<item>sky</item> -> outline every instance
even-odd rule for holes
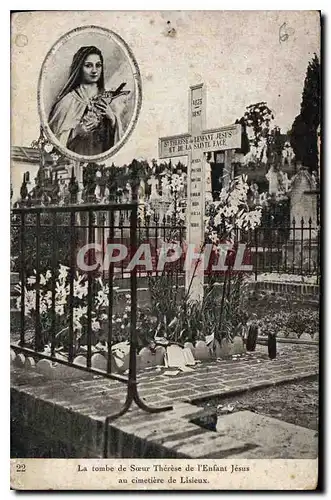
[[[274,112],[276,124],[285,132],[290,128],[295,117],[300,111],[301,97],[307,66],[314,53],[320,54],[319,14],[315,11],[155,11],[133,12],[99,11],[61,12],[41,12],[19,13],[12,16],[12,100],[11,144],[17,146],[30,146],[31,142],[38,137],[40,123],[37,106],[37,91],[40,68],[47,53],[55,42],[68,31],[82,25],[96,25],[113,30],[124,39],[131,49],[137,61],[141,73],[143,98],[141,111],[135,129],[126,144],[107,163],[114,161],[118,165],[131,162],[133,158],[145,158],[149,160],[158,157],[158,138],[188,132],[188,87],[203,82],[207,91],[206,125],[208,129],[231,124],[244,114],[246,106],[264,100]],[[169,21],[175,32],[174,36],[168,36]]]

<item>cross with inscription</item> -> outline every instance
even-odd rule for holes
[[[187,183],[187,241],[189,249],[196,248],[195,253],[201,249],[204,241],[204,219],[206,186],[205,185],[205,160],[204,153],[216,151],[224,151],[241,148],[241,125],[237,124],[212,130],[205,130],[206,102],[206,95],[204,83],[189,88],[189,105],[188,134],[159,138],[159,159],[183,156],[188,156]],[[185,277],[186,290],[189,291],[189,299],[193,301],[201,301],[203,296],[204,272],[203,257],[197,263],[186,270]]]

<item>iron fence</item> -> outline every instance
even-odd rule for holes
[[[82,247],[86,242],[95,243],[98,249],[94,251],[94,258],[100,263],[104,262],[109,243],[122,244],[126,248],[133,250],[130,243],[131,227],[129,205],[118,204],[114,210],[107,205],[76,205],[76,212],[67,210],[63,207],[56,209],[38,207],[26,209],[24,219],[24,253],[18,258],[20,246],[20,220],[22,209],[13,209],[12,236],[12,249],[13,271],[20,272],[24,259],[24,269],[31,274],[36,267],[35,262],[38,261],[38,269],[43,272],[55,266],[54,256],[56,253],[58,261],[67,266],[71,265],[73,257],[69,249]],[[232,239],[235,244],[241,243],[246,245],[245,256],[245,263],[253,266],[251,273],[256,277],[261,273],[280,273],[320,277],[320,229],[310,218],[307,224],[302,218],[299,222],[293,219],[290,224],[270,223],[251,230],[244,231],[237,228],[232,232]],[[158,253],[163,242],[175,242],[184,249],[186,240],[186,226],[174,217],[164,217],[154,214],[141,219],[137,217],[136,230],[137,246],[147,243],[151,252],[152,270],[143,264],[136,267],[137,277],[156,277],[165,272],[157,270]],[[179,259],[170,264],[165,265],[166,274],[173,277],[177,284],[183,283],[185,254],[184,250]],[[113,265],[113,274],[116,278],[131,279],[131,272],[126,270],[130,259],[130,251],[126,256]],[[38,245],[38,260],[35,256],[37,227],[39,236]],[[99,265],[102,277],[107,278],[108,270]],[[209,266],[205,274],[212,273]],[[74,231],[68,230],[74,225]]]
[[[152,408],[141,401],[137,389],[136,358],[138,342],[137,325],[137,272],[134,268],[130,274],[130,307],[129,374],[125,376],[115,372],[113,364],[112,347],[114,343],[112,318],[114,305],[114,265],[110,265],[102,283],[103,291],[107,296],[105,311],[108,318],[106,337],[106,352],[107,366],[105,370],[96,369],[92,363],[93,350],[96,340],[93,327],[94,301],[97,292],[96,285],[100,277],[98,269],[86,273],[86,294],[80,298],[80,305],[85,311],[83,328],[84,342],[86,346],[86,366],[75,364],[77,352],[77,336],[75,328],[75,314],[78,309],[75,285],[79,280],[77,258],[77,252],[82,244],[97,242],[101,232],[103,240],[112,241],[116,235],[116,231],[124,231],[124,225],[115,226],[115,219],[126,212],[129,223],[126,229],[130,249],[136,249],[138,244],[137,203],[126,204],[50,206],[46,207],[21,207],[12,210],[12,252],[16,253],[16,265],[20,278],[20,314],[19,341],[11,343],[11,349],[37,359],[45,359],[119,381],[127,385],[127,394],[125,403],[120,411],[108,417],[106,423],[106,432],[110,421],[125,413],[134,402],[146,412],[158,412],[170,409],[172,407]],[[66,306],[65,323],[66,334],[64,338],[66,349],[65,357],[56,355],[59,341],[59,308]],[[93,250],[87,253],[87,264],[92,266],[97,258]],[[32,315],[33,322],[27,316],[27,310],[30,306],[33,299]],[[45,344],[50,348],[45,352]]]
[[[302,219],[296,222],[294,218],[290,224],[286,225],[271,225],[258,227],[252,231],[242,232],[236,231],[236,239],[241,242],[246,243],[251,253],[251,261],[255,277],[261,273],[282,273],[302,276],[306,275],[319,277],[320,273],[320,229],[310,218],[307,223]]]
[[[291,223],[281,225],[271,223],[246,231],[235,228],[231,237],[235,247],[238,243],[245,244],[245,264],[252,264],[252,273],[257,280],[258,273],[280,273],[304,276],[320,276],[320,229],[310,218],[307,223],[302,219],[298,222],[293,219]],[[147,242],[151,250],[153,269],[149,270],[143,265],[137,267],[137,277],[157,276],[165,273],[157,270],[157,251],[162,242],[173,242],[178,244],[184,249],[186,241],[186,226],[174,218],[159,217],[154,215],[138,221],[137,232],[137,240],[139,244]],[[177,283],[183,283],[185,271],[184,270],[185,252],[183,252],[179,259],[165,266],[166,274],[173,277]],[[116,221],[114,233],[114,241],[128,245],[127,237],[129,229],[126,214],[122,213]],[[118,278],[129,278],[131,274],[126,271],[129,257],[115,265],[114,272]],[[212,274],[210,265],[206,271],[206,275]],[[99,229],[103,231],[102,223]]]

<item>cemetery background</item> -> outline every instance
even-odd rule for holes
[[[132,297],[137,289],[138,304],[136,321],[139,377],[153,381],[157,373],[175,372],[197,361],[217,363],[223,358],[246,363],[248,334],[255,345],[254,333],[259,333],[255,362],[268,360],[262,345],[276,337],[278,345],[283,346],[282,369],[286,371],[286,358],[292,356],[300,374],[290,372],[294,380],[317,373],[318,366],[313,356],[319,337],[319,177],[319,123],[309,109],[310,124],[305,131],[299,121],[308,114],[303,97],[300,115],[294,121],[291,133],[284,135],[274,123],[272,113],[265,102],[248,105],[241,118],[234,119],[242,128],[242,148],[235,151],[206,153],[204,164],[206,192],[206,238],[217,245],[226,238],[249,245],[254,272],[250,275],[206,277],[204,301],[198,306],[186,302],[183,272],[179,266],[160,276],[139,270],[133,284],[122,266],[99,275],[85,277],[72,273],[72,247],[81,241],[105,242],[109,236],[126,241],[132,236],[132,201],[138,198],[137,240],[184,240],[186,235],[187,183],[187,166],[180,161],[134,160],[128,165],[70,164],[47,143],[42,133],[31,148],[16,147],[13,151],[13,161],[22,167],[22,185],[13,187],[12,207],[16,209],[25,208],[24,233],[24,254],[22,259],[22,218],[19,211],[14,212],[12,227],[12,365],[61,381],[77,377],[77,372],[64,370],[62,361],[118,375],[127,374],[130,360],[128,340],[132,334]],[[179,398],[169,396],[142,398],[163,409]],[[307,76],[319,79],[319,65],[316,57],[310,62],[303,94],[307,94]],[[168,349],[169,342],[186,348],[184,362]],[[22,306],[22,290],[18,282],[23,267],[27,286]],[[57,259],[46,241],[53,237],[56,228]],[[307,374],[294,355],[312,361]],[[45,355],[41,361],[31,353],[20,350],[19,344]],[[287,351],[286,340],[298,345],[302,350]],[[308,135],[316,138],[316,149],[309,147]],[[224,392],[215,387],[215,394],[199,388],[208,397]],[[186,399],[191,387],[190,382],[182,395]],[[277,374],[280,382],[286,380],[281,370]],[[79,305],[73,304],[74,295],[82,300]],[[70,206],[80,206],[79,210],[65,211]],[[230,271],[232,259],[230,254],[226,262]],[[109,203],[116,203],[114,211],[109,209]],[[47,211],[50,206],[60,207],[55,211]],[[40,444],[37,449],[29,453],[41,453]],[[36,241],[40,253],[35,256]],[[112,348],[110,352],[109,333],[110,329]],[[38,314],[36,300],[42,308]],[[175,385],[169,390],[180,392]],[[115,285],[106,287],[109,280]],[[233,193],[232,203],[227,199]]]

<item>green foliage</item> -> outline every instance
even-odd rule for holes
[[[243,327],[246,323],[248,318],[245,311],[245,290],[242,277],[238,275],[231,278],[231,282],[226,278],[224,282],[225,296],[223,302],[221,298],[220,287],[211,279],[205,292],[202,302],[188,301],[183,289],[177,289],[171,282],[167,276],[151,280],[149,285],[151,294],[151,315],[157,319],[156,335],[165,338],[170,341],[182,344],[188,341],[193,343],[199,340],[204,340],[211,335],[219,341],[224,338],[230,341],[236,335],[241,335]]]
[[[300,113],[294,120],[290,134],[290,141],[296,157],[296,160],[302,162],[303,165],[309,167],[311,171],[316,170],[318,162],[317,137],[317,130],[320,123],[321,94],[320,73],[320,63],[316,53],[313,59],[309,62],[304,84]]]
[[[267,334],[277,335],[281,330],[286,336],[291,332],[297,333],[298,337],[303,333],[308,333],[311,335],[319,331],[319,315],[318,311],[313,311],[305,309],[298,309],[294,311],[284,312],[268,315],[258,320],[256,324],[257,324],[262,335],[269,335]]]
[[[215,336],[219,341],[225,337],[228,341],[232,341],[233,337],[242,334],[242,330],[248,320],[248,316],[246,310],[247,290],[248,286],[244,282],[243,276],[240,274],[231,277],[228,276],[224,285],[226,288],[226,294],[224,300],[224,309],[219,321],[219,329]]]
[[[268,149],[267,154],[269,163],[277,166],[281,164],[282,157],[282,153],[286,139],[286,138],[281,132],[279,127],[275,126],[267,137],[267,141]]]
[[[257,148],[259,145],[262,137],[266,137],[269,133],[270,122],[275,118],[270,108],[268,107],[266,102],[259,102],[254,104],[253,104],[246,107],[246,111],[243,118],[245,123],[247,127],[252,129],[254,135],[252,140],[252,144]]]

